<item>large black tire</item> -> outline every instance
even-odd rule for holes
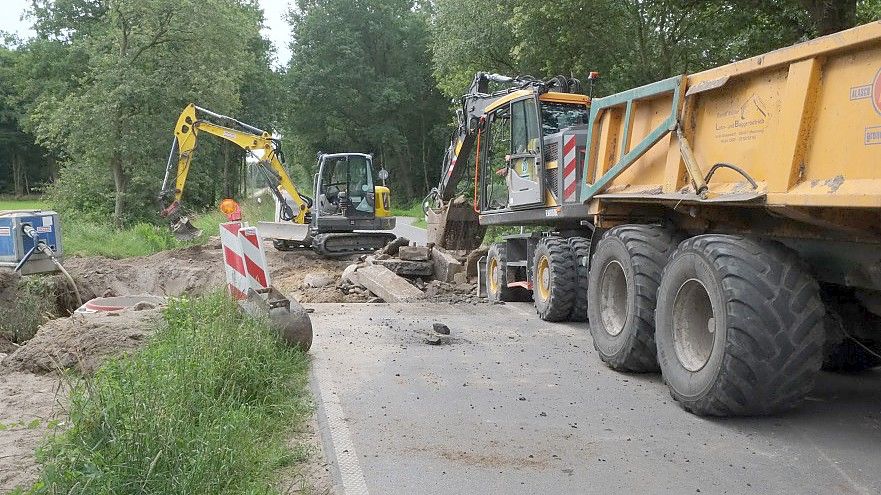
[[[487,299],[491,302],[503,302],[522,301],[527,293],[526,289],[515,287],[508,287],[506,263],[507,265],[506,245],[503,243],[494,243],[489,248],[487,253],[486,284]]]
[[[533,298],[536,310],[540,318],[545,321],[563,321],[569,318],[575,301],[576,292],[576,278],[574,258],[566,240],[558,237],[547,237],[541,239],[535,249],[533,268]]]
[[[725,235],[701,235],[682,242],[665,269],[658,292],[656,331],[659,364],[672,395],[685,409],[699,415],[732,416],[774,414],[797,406],[811,390],[821,365],[824,339],[824,306],[820,298],[818,285],[796,253],[779,243]]]
[[[588,258],[590,254],[590,240],[583,237],[571,237],[567,239],[574,260],[576,277],[575,288],[575,297],[572,310],[570,316],[570,320],[580,322],[587,321],[588,317],[587,309],[588,305],[587,293],[589,272],[589,266],[582,263],[582,259]]]
[[[600,241],[592,258],[588,281],[588,313],[594,345],[602,360],[610,367],[617,370],[636,372],[658,372],[654,331],[656,295],[663,268],[676,246],[679,238],[674,230],[660,226],[638,225],[622,225],[606,232]]]

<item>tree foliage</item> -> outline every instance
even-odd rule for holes
[[[312,162],[317,151],[374,153],[377,162],[388,169],[400,193],[406,197],[414,197],[433,181],[438,156],[442,148],[437,129],[447,123],[446,103],[436,89],[431,73],[428,40],[428,16],[425,10],[406,0],[299,0],[290,16],[293,39],[291,46],[292,56],[285,79],[289,109],[285,121],[286,134],[301,146],[297,157],[300,163]]]
[[[37,37],[24,41],[8,37],[0,47],[0,193],[26,194],[29,188],[49,181],[53,206],[66,211],[126,223],[155,215],[154,199],[163,174],[174,123],[182,107],[191,102],[282,133],[289,164],[302,187],[309,189],[315,152],[366,151],[390,171],[396,202],[421,196],[435,183],[452,118],[449,98],[461,95],[477,70],[544,77],[562,74],[583,79],[590,70],[603,74],[596,93],[607,94],[685,72],[694,72],[881,18],[881,0],[555,0],[295,0],[289,16],[292,58],[284,69],[272,70],[272,45],[259,34],[264,18],[257,0],[32,0],[30,14]],[[207,138],[200,145],[184,198],[190,207],[208,206],[221,196],[238,195],[244,174],[241,149]]]
[[[256,46],[263,17],[255,3],[229,0],[66,0],[53,2],[37,2],[33,11],[40,38],[24,48],[20,66],[25,79],[46,64],[48,73],[56,75],[45,88],[22,91],[29,114],[28,126],[41,144],[59,155],[63,161],[59,180],[52,193],[60,208],[69,210],[83,209],[97,216],[113,216],[117,223],[156,211],[151,206],[162,175],[176,117],[185,104],[192,101],[221,112],[240,112],[245,78],[261,58],[268,72],[265,46]],[[195,174],[192,181],[198,184],[205,174]],[[47,57],[47,53],[59,53],[59,57]]]

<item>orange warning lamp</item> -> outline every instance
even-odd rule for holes
[[[220,202],[219,208],[222,213],[226,216],[229,221],[240,221],[242,218],[242,214],[241,209],[238,203],[234,200],[230,198],[226,198]]]

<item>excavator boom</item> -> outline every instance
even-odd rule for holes
[[[302,195],[291,180],[283,165],[284,158],[279,141],[268,132],[226,116],[215,113],[190,103],[181,113],[175,127],[175,135],[168,161],[159,200],[169,204],[163,206],[162,215],[172,218],[172,229],[178,237],[191,237],[198,232],[180,212],[180,207],[190,167],[197,144],[199,134],[205,132],[235,144],[258,159],[258,166],[269,184],[270,190],[281,200],[280,204],[287,209],[283,218],[294,223],[303,225],[308,224],[307,217],[310,206],[311,198]],[[285,191],[295,204],[297,210],[288,207],[282,196],[281,191]]]

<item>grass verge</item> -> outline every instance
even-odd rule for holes
[[[280,468],[305,460],[308,451],[293,452],[284,445],[287,434],[307,419],[311,407],[306,387],[308,359],[301,351],[280,346],[263,323],[249,318],[243,318],[225,295],[217,294],[196,299],[172,301],[165,313],[167,325],[157,332],[142,352],[105,363],[95,376],[76,385],[71,394],[69,429],[49,440],[38,454],[44,470],[29,494],[110,494],[115,493],[276,494],[274,473]]]
[[[214,209],[191,217],[192,223],[204,232],[195,239],[187,241],[179,241],[171,233],[167,225],[156,225],[141,223],[122,229],[116,229],[111,226],[109,220],[105,223],[69,218],[61,218],[65,255],[104,256],[116,259],[137,256],[144,256],[171,249],[206,243],[211,236],[218,236],[218,224],[227,221],[224,215]],[[252,199],[242,204],[243,219],[254,224],[258,221],[272,219],[274,206],[272,200],[265,198],[260,204]]]
[[[398,208],[392,208],[391,212],[395,216],[401,216],[416,218],[412,225],[421,228],[426,228],[427,224],[424,213],[422,209],[422,204],[421,200],[414,200],[409,206]]]
[[[7,197],[0,197],[0,211],[6,210],[29,209],[48,209],[48,204],[42,200],[37,198],[16,199]]]

